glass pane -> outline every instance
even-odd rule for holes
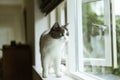
[[[101,0],[102,1],[98,1],[83,3],[82,9],[83,8],[82,10],[83,14],[82,12],[83,16],[82,18],[83,20],[83,38],[84,40],[83,39],[84,43],[84,57],[87,58],[105,58],[105,51],[104,36],[104,31],[103,27],[92,25],[94,24],[98,24],[103,25],[104,23],[104,2]]]
[[[97,1],[83,3],[82,8],[82,16],[83,28],[84,50],[83,49],[84,53],[84,72],[89,73],[87,74],[92,74],[99,77],[104,79],[107,80],[120,80],[120,44],[119,46],[120,42],[120,9],[119,0],[113,0],[115,4],[114,3],[114,8],[116,9],[113,9],[115,14],[116,25],[117,39],[117,54],[118,68],[114,70],[112,66],[100,65],[98,65],[103,63],[105,58],[108,57],[105,53],[105,41],[104,37],[106,36],[106,28],[102,27],[99,26],[104,25],[104,18],[106,18],[104,10],[104,9],[109,6],[103,6],[107,3],[103,2],[106,0],[95,0]],[[106,13],[108,14],[111,12]],[[109,9],[108,7],[107,9]],[[112,21],[111,19],[110,21]]]

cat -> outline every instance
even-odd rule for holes
[[[90,38],[88,43],[86,40],[86,44],[84,41],[85,47],[84,45],[84,50],[85,56],[95,58],[104,58],[105,56],[105,41],[106,33],[105,35],[107,27],[108,26],[102,25],[92,24],[91,31],[92,32],[88,34],[90,34],[89,37]],[[92,54],[89,54],[90,53]]]
[[[60,69],[62,68],[60,68],[61,62],[61,53],[63,48],[64,50],[64,46],[65,44],[68,40],[69,33],[67,27],[68,24],[61,26],[57,23],[59,22],[56,22],[52,27],[52,28],[44,32],[43,33],[40,38],[40,48],[41,58],[42,70],[43,68],[42,72],[42,76],[43,78],[47,78],[48,76],[49,67],[51,64],[53,62],[55,70],[56,77],[61,77],[61,73]]]
[[[91,30],[90,37],[89,42],[87,42],[87,46],[86,44],[83,48],[85,55],[84,53],[85,57],[86,57],[90,59],[104,59],[106,57],[105,54],[105,37],[107,37],[106,30],[107,32],[108,27],[106,25],[102,25],[92,24]],[[89,67],[86,66],[86,71],[89,71],[91,67],[92,72],[95,73],[99,71],[97,70],[101,70],[102,74],[103,73],[105,72],[104,67],[101,63],[98,64],[102,66],[96,66],[96,61],[92,60],[88,60],[90,61],[86,63],[91,65],[87,66]]]
[[[105,31],[107,27],[104,25],[93,25],[92,30],[91,36],[91,40],[90,43],[93,50],[92,53],[94,54],[90,54],[94,57],[97,58],[104,58],[105,56],[105,38],[106,34],[105,36]]]

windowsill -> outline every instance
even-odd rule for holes
[[[65,74],[63,74],[61,78],[56,78],[55,74],[52,73],[51,74],[49,74],[48,78],[42,78],[42,74],[41,74],[40,67],[33,66],[34,71],[37,72],[38,75],[39,75],[40,78],[42,78],[42,80],[77,80]],[[41,80],[41,79],[40,79]]]
[[[77,80],[106,80],[101,78],[100,78],[96,76],[85,73],[80,72],[76,72],[74,73],[68,73],[68,75],[76,79]]]
[[[61,78],[56,78],[55,74],[51,73],[51,74],[49,74],[48,78],[42,78],[41,74],[42,75],[40,70],[41,70],[40,67],[37,67],[37,66],[33,66],[34,71],[39,75],[40,78],[42,78],[42,80],[104,80],[104,79],[102,79],[95,76],[90,76],[88,74],[85,74],[85,73],[75,72],[75,73],[68,73],[68,72],[67,73],[66,72],[62,76]],[[41,80],[41,79],[40,80]]]

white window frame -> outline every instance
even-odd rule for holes
[[[110,0],[104,0],[104,7],[105,5],[104,12],[105,16],[104,20],[104,24],[108,26],[109,27],[108,30],[107,37],[105,37],[105,58],[104,59],[100,58],[102,59],[92,58],[84,58],[84,62],[93,62],[91,64],[94,66],[112,66],[112,49],[111,45],[112,47],[111,43],[112,45],[111,39],[111,35],[112,37],[111,32],[111,23],[110,19],[111,21],[111,16],[109,12],[110,12]],[[88,0],[89,2],[92,1],[94,1],[92,0]],[[82,51],[78,53],[84,53]],[[95,1],[100,1],[98,0],[94,0]],[[79,4],[78,1],[77,3]],[[80,58],[82,58],[81,56]],[[90,65],[89,63],[88,65]],[[78,6],[79,8],[79,5]]]
[[[104,1],[105,8],[104,13],[105,11],[105,21],[104,19],[105,24],[109,27],[108,33],[109,33],[107,38],[106,36],[105,45],[105,49],[107,50],[104,52],[108,54],[105,55],[105,59],[88,58],[84,58],[83,60],[83,40],[82,36],[84,36],[80,33],[82,33],[82,12],[81,14],[82,10],[82,0],[67,0],[67,8],[68,16],[69,16],[67,20],[69,21],[67,22],[71,24],[67,25],[69,26],[69,30],[71,34],[70,35],[69,48],[68,63],[68,67],[69,71],[76,72],[74,71],[79,71],[83,72],[84,70],[84,69],[83,65],[84,61],[92,61],[93,63],[93,65],[98,66],[102,66],[115,67],[113,68],[117,67],[116,59],[116,44],[112,44],[115,43],[116,39],[113,40],[113,43],[112,40],[111,36],[115,35],[117,33],[113,33],[115,32],[115,25],[114,27],[113,25],[111,29],[111,16],[110,13],[107,12],[111,12],[110,10],[110,6],[111,0],[104,0],[105,2]],[[111,45],[115,46],[115,48],[112,49]],[[86,0],[89,1],[97,1],[95,0]],[[113,28],[114,30],[112,31],[114,31],[112,34],[111,31]],[[79,38],[79,42],[77,43],[76,43],[78,40]],[[113,60],[114,62],[114,63],[112,62]],[[78,27],[75,26],[80,26]],[[75,53],[80,53],[78,54]],[[77,36],[76,34],[77,32]],[[115,36],[113,37],[115,38]],[[114,57],[114,61],[113,59]]]
[[[67,20],[69,24],[68,27],[70,35],[69,36],[69,37],[68,52],[69,50],[68,54],[69,52],[68,58],[68,62],[67,67],[69,68],[66,68],[70,71],[68,72],[76,72],[77,68],[76,63],[76,53],[75,55],[77,46],[74,44],[76,44],[75,41],[76,41],[75,36],[76,32],[75,34],[75,23],[76,25],[75,20],[76,12],[75,14],[76,9],[75,11],[76,5],[75,7],[76,3],[76,0],[67,0],[67,16],[68,14]]]
[[[116,27],[115,22],[114,7],[114,1],[112,0],[104,0],[104,5],[105,7],[104,12],[105,16],[104,20],[104,24],[108,26],[109,27],[108,30],[108,34],[105,40],[105,50],[106,48],[105,53],[105,59],[99,59],[89,58],[91,59],[86,58],[83,60],[88,61],[94,62],[91,64],[98,66],[106,66],[116,68],[118,67],[117,62],[117,55],[116,40]],[[89,1],[87,2],[96,1],[101,1],[99,0],[86,0],[82,3]],[[110,10],[110,6],[112,9],[113,10]]]
[[[111,10],[112,24],[112,32],[113,30],[112,34],[113,38],[112,37],[113,43],[112,41],[113,45],[113,66],[114,70],[116,68],[118,68],[117,55],[117,42],[116,38],[117,40],[116,33],[116,27],[115,14],[115,5],[116,5],[114,1],[115,0],[111,0],[111,6],[112,10]]]

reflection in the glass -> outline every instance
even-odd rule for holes
[[[94,1],[96,2],[92,2],[84,3],[83,6],[83,15],[84,13],[83,18],[83,31],[84,47],[84,57],[89,58],[105,58],[105,50],[104,37],[104,33],[103,35],[104,31],[104,28],[102,27],[97,27],[92,25],[92,23],[100,24],[103,25],[104,23],[104,8],[103,1]]]
[[[104,79],[105,80],[120,80],[120,46],[120,9],[119,0],[87,0],[83,0],[87,2],[83,2],[82,5],[82,19],[83,39],[84,44],[83,42],[84,49],[83,47],[84,55],[84,71],[90,74],[92,74],[99,77]],[[110,16],[106,16],[110,14],[112,15],[114,14],[116,26],[116,30],[117,46],[117,52],[116,59],[117,57],[118,68],[113,68],[114,64],[113,64],[114,62],[112,62],[112,65],[107,65],[108,61],[112,60],[113,61],[113,55],[109,56],[110,55],[105,56],[107,55],[105,54],[112,54],[106,51],[112,49],[107,47],[112,47],[107,45],[109,44],[106,44],[107,41],[112,38],[113,38],[113,35],[111,35],[110,34],[111,38],[108,37],[109,32],[108,34],[108,29],[110,33],[111,34],[113,30],[110,30],[111,27],[114,27],[112,26],[106,26],[103,24],[109,25],[105,23],[105,20],[109,20],[110,19],[111,23],[114,22],[112,18],[108,18]],[[106,7],[107,1],[113,1],[115,3],[114,6],[115,7],[112,7],[113,3],[108,3],[109,5],[109,7],[107,5]],[[106,60],[106,63],[105,60],[105,59],[109,58],[112,57],[111,59]],[[105,11],[106,10],[108,10],[108,11],[109,12]],[[111,8],[108,8],[110,7],[111,5]],[[113,47],[114,43],[112,46]],[[105,64],[103,65],[104,62]],[[109,10],[107,9],[111,9]]]

